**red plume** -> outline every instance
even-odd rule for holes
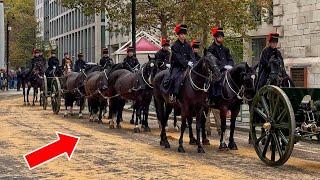
[[[177,24],[174,29],[174,31],[176,34],[180,32],[181,28],[181,24]]]
[[[218,28],[217,27],[213,27],[211,30],[211,35],[213,36],[218,32]]]

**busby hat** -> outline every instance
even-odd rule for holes
[[[177,24],[175,27],[174,31],[177,35],[182,34],[187,34],[187,25],[181,24]]]
[[[224,33],[223,28],[219,27],[221,28],[215,27],[214,26],[211,30],[211,32],[212,36],[217,37],[221,36],[224,37]]]
[[[279,38],[279,34],[277,33],[271,32],[273,33],[269,33],[268,37],[268,41],[269,43],[274,42],[276,42],[277,43]]]
[[[192,40],[191,44],[192,48],[200,49],[198,48],[200,48],[200,43],[201,45],[200,41],[194,40]]]
[[[78,52],[78,57],[84,57],[84,54],[80,52],[79,54]]]
[[[34,48],[33,53],[40,53],[40,50],[39,49],[35,49]]]
[[[103,48],[102,53],[104,54],[108,54],[108,48]]]
[[[129,52],[133,52],[134,50],[135,49],[131,46],[130,45],[127,49],[127,54]]]
[[[167,39],[163,37],[161,39],[161,45],[162,47],[166,46],[170,46],[170,40]]]

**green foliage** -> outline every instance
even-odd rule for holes
[[[12,28],[10,32],[10,47],[9,51],[10,55],[10,68],[16,68],[25,65],[26,61],[30,59],[32,54],[32,51],[35,46],[36,42],[36,34],[37,24],[34,15],[34,1],[26,0],[9,0],[5,2],[5,7],[9,7],[5,11],[5,21],[9,20]]]
[[[243,61],[243,42],[242,38],[236,38],[226,37],[225,39],[224,46],[228,47],[229,48],[233,58],[235,62],[235,63],[239,63]]]

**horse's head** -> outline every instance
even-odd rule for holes
[[[269,79],[269,84],[272,85],[280,86],[281,77],[283,72],[282,71],[283,67],[282,66],[281,59],[272,55],[269,61],[268,66],[270,70]]]
[[[204,72],[208,70],[208,68],[211,72],[211,77],[213,81],[217,81],[221,79],[221,73],[218,67],[216,61],[217,63],[217,58],[214,56],[209,52],[205,50],[205,55],[199,60],[199,64],[201,64]]]
[[[143,66],[142,71],[143,76],[147,81],[150,84],[152,84],[152,82],[155,76],[158,72],[159,68],[159,64],[157,60],[155,58],[151,57],[148,54],[148,59],[149,59],[147,63]]]
[[[236,66],[235,69],[239,68],[240,76],[239,76],[244,99],[248,101],[249,105],[250,104],[255,94],[255,87],[256,71],[256,67],[258,66],[252,67],[251,67],[245,62],[246,63],[242,63]]]

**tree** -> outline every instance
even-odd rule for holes
[[[9,0],[5,2],[5,6],[9,8],[5,12],[5,20],[10,19],[10,24],[12,28],[10,32],[10,47],[9,51],[10,55],[10,64],[11,68],[17,68],[25,65],[27,60],[31,58],[32,51],[35,46],[36,42],[36,34],[37,24],[36,20],[34,16],[34,1],[26,0]]]

